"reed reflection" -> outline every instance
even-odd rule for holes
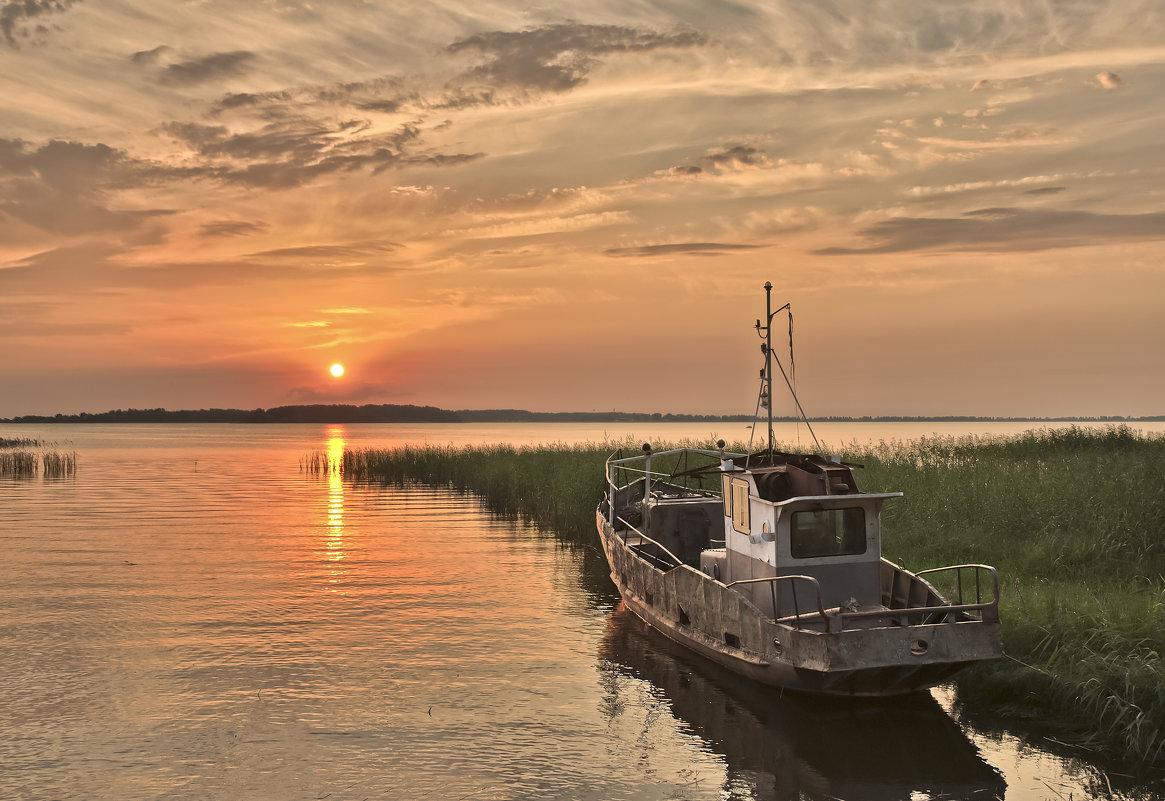
[[[606,695],[601,708],[612,719],[626,707],[619,687],[629,677],[650,682],[667,698],[674,716],[688,725],[713,752],[723,756],[726,770],[721,798],[756,801],[799,801],[805,799],[863,798],[871,801],[957,797],[1003,798],[1007,786],[1001,774],[983,760],[978,751],[936,701],[927,692],[885,701],[810,698],[753,684],[693,656],[647,627],[620,603],[609,617],[607,631],[600,645],[600,667]]]

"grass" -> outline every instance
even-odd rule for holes
[[[1165,438],[1139,436],[1127,427],[1030,431],[1019,437],[942,439],[850,449],[847,457],[865,461],[865,490],[903,489],[908,496],[885,509],[886,555],[916,569],[944,562],[985,561],[998,566],[1003,592],[1001,603],[1006,651],[1011,658],[969,671],[959,685],[964,699],[988,703],[1000,711],[1022,717],[1052,717],[1071,727],[1058,735],[1150,765],[1165,766],[1165,558]]]
[[[41,440],[30,438],[21,437],[13,438],[8,438],[0,437],[0,449],[24,448],[29,447],[39,447],[44,444]]]
[[[17,450],[9,452],[0,452],[0,477],[25,478],[34,478],[40,471],[45,478],[62,478],[75,475],[77,460],[75,452],[61,453],[49,451],[38,454],[34,452]]]
[[[23,451],[0,453],[0,477],[28,478],[37,475],[38,459],[35,453]]]
[[[51,452],[44,452],[41,457],[44,478],[61,478],[74,475],[76,468],[76,452],[65,453]]]
[[[971,562],[997,565],[1003,590],[1001,605],[1007,659],[973,667],[961,675],[958,692],[963,704],[1018,718],[1055,722],[1057,737],[1150,766],[1165,767],[1165,526],[1165,438],[1139,436],[1126,426],[1098,429],[1037,430],[1012,438],[940,438],[842,447],[841,457],[865,465],[857,474],[862,491],[903,491],[907,497],[887,503],[884,513],[883,555],[912,569]],[[496,512],[524,515],[573,542],[595,545],[594,508],[604,489],[603,463],[617,446],[595,444],[579,446],[407,447],[391,451],[347,450],[338,465],[321,453],[300,462],[306,471],[339,470],[351,480],[419,481],[477,493]],[[624,452],[638,452],[637,444],[627,442]]]

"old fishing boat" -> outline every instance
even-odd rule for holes
[[[988,565],[963,564],[912,573],[882,557],[881,509],[886,501],[903,493],[861,493],[851,465],[822,454],[798,455],[775,450],[772,427],[772,369],[775,362],[800,411],[795,391],[771,344],[772,320],[789,306],[771,312],[771,284],[765,284],[767,322],[756,324],[765,358],[758,404],[768,409],[768,447],[754,453],[727,452],[721,440],[715,450],[687,448],[654,453],[648,444],[636,455],[614,454],[606,463],[608,489],[597,509],[597,525],[614,580],[629,610],[669,638],[729,669],[759,682],[795,690],[833,695],[888,696],[919,690],[942,682],[968,663],[1002,656],[997,571]]]

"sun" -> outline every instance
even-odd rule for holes
[[[330,366],[330,372],[332,376],[338,378],[343,375],[344,371],[345,371],[343,365],[336,363]]]

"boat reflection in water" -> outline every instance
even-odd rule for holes
[[[670,704],[673,714],[726,760],[727,775],[721,797],[735,799],[852,799],[1003,798],[1007,786],[1002,776],[982,759],[978,751],[929,693],[921,692],[886,700],[854,701],[799,695],[751,682],[694,655],[652,630],[620,602],[608,618],[608,628],[600,646],[600,668],[607,677],[629,676],[651,682]],[[608,699],[612,716],[623,706],[618,699]],[[604,682],[612,693],[619,693],[619,681]]]

